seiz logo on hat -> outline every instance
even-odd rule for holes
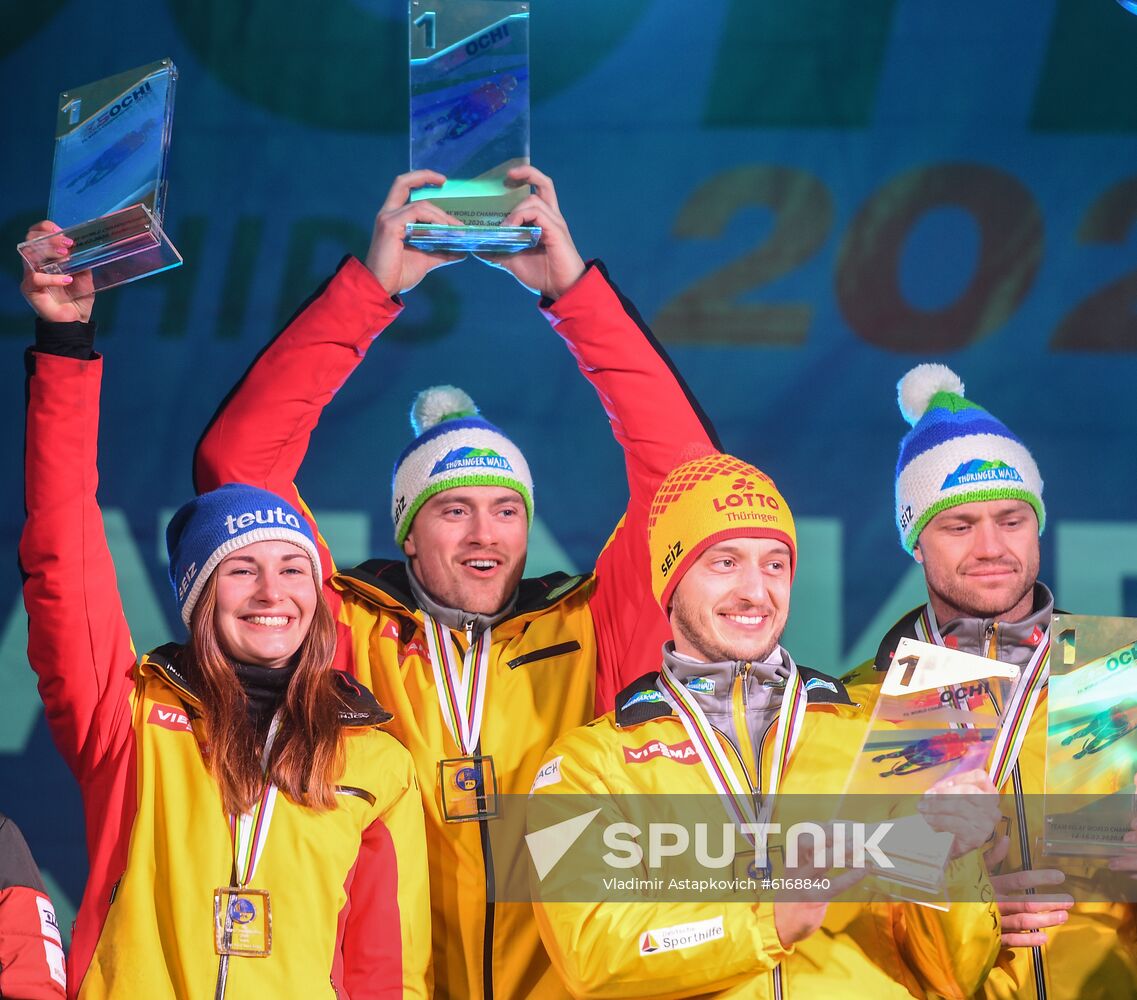
[[[901,528],[905,530],[911,525],[913,518],[912,509],[910,505],[905,505],[901,510],[899,516],[899,521]]]
[[[670,545],[665,557],[660,565],[660,572],[665,578],[676,564],[683,553],[683,545],[681,540],[677,540]]]
[[[430,475],[433,476],[448,472],[472,469],[484,469],[513,474],[514,470],[506,458],[491,448],[477,448],[464,446],[451,451],[437,462],[432,469]]]
[[[946,477],[940,489],[944,490],[961,486],[968,486],[986,483],[1013,482],[1024,482],[1017,469],[1000,460],[984,460],[976,458],[961,464]]]
[[[191,562],[187,568],[178,587],[178,600],[181,601],[184,597],[192,582],[197,572],[197,567],[196,562]]]

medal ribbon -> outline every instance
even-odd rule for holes
[[[757,821],[750,790],[740,779],[731,764],[702,708],[664,663],[661,667],[659,688],[670,697],[675,710],[719,796],[725,799],[728,810],[740,825]],[[771,797],[776,794],[803,723],[807,701],[806,693],[797,668],[792,666],[783,694],[775,736],[767,793]],[[753,843],[753,836],[746,836]]]
[[[471,643],[459,666],[450,632],[424,611],[423,615],[428,651],[443,719],[462,753],[468,755],[474,754],[479,741],[484,707],[486,683],[489,671],[489,653],[492,641],[491,630],[488,626]]]
[[[1003,721],[996,738],[988,774],[996,788],[1001,788],[1014,767],[1025,739],[1030,719],[1049,676],[1050,632],[1049,626],[1015,685],[1003,715]],[[924,608],[916,624],[919,639],[942,646],[946,645],[940,634],[929,604]]]
[[[264,789],[251,812],[229,816],[229,824],[233,844],[236,885],[243,888],[251,882],[264,849],[277,795],[277,787],[270,781],[266,781]],[[269,756],[279,728],[280,716],[279,710],[272,719],[262,754],[262,772],[267,776]]]

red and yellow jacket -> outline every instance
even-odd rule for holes
[[[542,935],[572,994],[578,997],[853,998],[970,997],[990,970],[999,946],[998,921],[992,903],[956,903],[946,912],[895,902],[831,903],[820,930],[787,950],[775,930],[773,905],[751,898],[732,902],[635,901],[570,902],[564,887],[550,882],[561,899],[536,903]],[[687,814],[715,790],[681,722],[656,688],[656,674],[649,674],[619,694],[617,710],[561,738],[548,751],[533,797],[572,796],[574,814],[588,809],[588,804],[623,803],[615,808],[640,808],[639,796],[660,796],[666,803],[687,801]],[[807,668],[799,668],[804,679],[820,678],[811,688],[805,719],[778,796],[841,795],[852,759],[865,736],[867,718],[852,705],[840,683]],[[985,880],[977,851],[948,867],[949,884],[965,898],[980,899]],[[717,735],[743,784],[753,780],[745,773],[737,750],[721,732]],[[773,742],[771,725],[760,752],[767,760]],[[669,931],[678,944],[669,948],[659,931]],[[544,830],[551,803],[539,812]]]
[[[523,581],[513,612],[494,626],[480,752],[492,756],[503,794],[526,794],[549,743],[609,706],[623,682],[656,662],[669,628],[651,593],[646,528],[648,506],[662,477],[695,448],[710,449],[712,432],[632,305],[622,298],[595,263],[565,295],[542,308],[601,399],[626,460],[630,496],[626,516],[607,543],[591,575],[569,578],[563,574]],[[436,992],[441,998],[563,996],[563,989],[545,954],[528,903],[493,903],[498,880],[521,867],[520,829],[508,833],[496,822],[445,823],[439,797],[439,761],[461,755],[442,719],[419,610],[408,585],[404,564],[378,560],[338,575],[325,549],[329,596],[338,610],[341,658],[396,715],[390,730],[411,750],[424,794],[430,867]],[[349,259],[321,293],[261,355],[203,437],[195,468],[198,490],[235,480],[258,485],[300,502],[293,482],[323,408],[358,365],[375,336],[401,309],[358,261]],[[455,639],[464,650],[470,637],[456,630]]]
[[[0,997],[18,997],[24,1000],[60,1000],[66,993],[66,970],[61,935],[54,908],[26,843],[15,823],[0,813]]]
[[[191,686],[172,666],[171,647],[163,647],[136,663],[95,496],[101,358],[85,361],[30,352],[25,481],[28,517],[19,549],[29,623],[29,652],[54,740],[77,779],[84,799],[90,874],[74,930],[68,979],[70,995],[84,997],[213,996],[218,970],[213,937],[214,890],[229,884],[233,860],[229,823],[201,752],[208,739]],[[273,946],[267,958],[234,958],[229,965],[229,996],[381,997],[428,996],[429,926],[421,801],[411,758],[392,736],[373,727],[388,718],[368,692],[343,674],[340,689],[352,707],[336,809],[318,813],[279,797],[253,887],[270,891]]]
[[[1115,1000],[1137,997],[1137,908],[1131,903],[1103,902],[1077,902],[1064,924],[1046,929],[1048,943],[1040,948],[1042,966],[1036,971],[1032,948],[1002,948],[995,967],[977,995],[988,1000],[1080,1000],[1085,997]],[[1016,767],[999,792],[1011,847],[1003,868],[1007,871],[1053,866],[1037,854],[1044,825],[1043,809],[1047,720],[1047,692],[1044,688],[1032,715]],[[965,621],[960,629],[964,637],[956,648],[1001,659],[1012,659],[1010,647],[1037,641],[1034,625],[1047,626],[1052,601],[1047,590],[1038,587],[1037,603],[1046,605],[1044,613],[1024,623]],[[859,666],[845,678],[851,696],[871,712],[900,637],[917,638],[915,623],[924,608],[915,608],[899,620],[881,642],[876,659]],[[1069,858],[1062,860],[1068,880],[1051,891],[1109,898],[1109,880],[1130,877],[1123,873],[1109,876]],[[1120,791],[1112,776],[1101,785],[1084,789],[1086,795],[1105,794]],[[1024,863],[1019,832],[1025,833],[1030,865]],[[1044,977],[1040,990],[1037,975]],[[1106,879],[1095,887],[1094,879]]]

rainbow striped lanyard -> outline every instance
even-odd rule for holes
[[[428,650],[443,720],[462,753],[467,755],[475,753],[479,740],[482,723],[492,635],[488,626],[472,641],[460,665],[455,654],[454,643],[448,631],[424,611],[423,616]]]
[[[1035,708],[1049,677],[1049,660],[1051,636],[1049,625],[1039,644],[1015,685],[1006,706],[993,749],[988,774],[996,788],[1000,788],[1009,777],[1018,759]],[[917,639],[946,647],[937,625],[931,608],[928,604],[922,611],[916,623]]]
[[[260,797],[251,811],[238,816],[230,814],[229,823],[234,855],[234,885],[241,888],[247,886],[251,881],[264,850],[277,796],[277,788],[273,782],[267,780]],[[262,769],[267,778],[270,753],[279,729],[281,713],[278,709],[271,722],[262,754]]]
[[[783,694],[774,741],[774,750],[764,802],[760,817],[755,811],[752,790],[739,777],[731,764],[702,708],[664,662],[661,667],[658,684],[661,691],[668,696],[717,793],[724,801],[729,812],[740,826],[768,820],[773,797],[777,792],[802,726],[807,704],[807,696],[797,668],[792,663]],[[754,838],[747,834],[752,843]]]

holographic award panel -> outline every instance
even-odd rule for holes
[[[530,138],[528,29],[529,3],[514,0],[411,0],[409,7],[410,88],[410,169],[431,169],[448,178],[441,188],[422,189],[411,195],[414,200],[429,199],[462,221],[462,226],[408,225],[407,242],[421,249],[510,253],[534,246],[540,237],[539,227],[502,227],[502,219],[528,194],[528,186],[506,187],[505,176],[510,167],[529,164]]]
[[[1091,855],[1103,857],[1132,854],[1137,845],[1123,843],[1123,837],[1132,829],[1134,816],[1134,778],[1137,771],[1137,619],[1058,614],[1053,617],[1048,703],[1045,792],[1045,852],[1054,855]]]
[[[60,94],[48,217],[76,242],[65,255],[58,252],[59,241],[49,236],[19,244],[19,251],[31,267],[44,272],[69,274],[91,269],[95,292],[178,266],[183,260],[162,229],[177,69],[169,58],[94,82]]]
[[[987,769],[1000,728],[1008,691],[1020,672],[1016,666],[905,637],[899,643],[881,687],[880,695],[844,792],[859,810],[871,810],[873,822],[893,824],[882,844],[894,867],[874,871],[881,893],[935,906],[945,903],[942,888],[954,836],[932,829],[919,810],[922,796],[944,778],[974,769]]]

